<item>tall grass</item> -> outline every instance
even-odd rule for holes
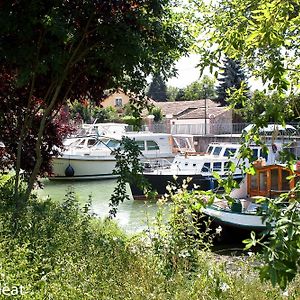
[[[254,299],[300,299],[299,279],[289,286],[288,296],[279,290],[271,287],[268,283],[261,283],[249,261],[240,259],[235,270],[227,267],[226,260],[219,261],[215,259],[215,255],[206,249],[183,252],[185,246],[176,234],[159,229],[149,242],[147,235],[131,236],[125,234],[112,220],[99,220],[89,214],[89,206],[80,207],[73,192],[68,193],[63,203],[57,203],[50,200],[42,200],[34,196],[22,208],[21,219],[13,220],[13,202],[11,198],[10,183],[0,185],[0,287],[23,286],[26,294],[11,296],[15,299],[151,299]],[[0,299],[8,299],[6,295],[0,294]],[[188,255],[194,255],[191,260]]]

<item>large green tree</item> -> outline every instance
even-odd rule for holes
[[[57,0],[21,1],[9,0],[1,3],[0,18],[0,66],[1,78],[5,78],[6,84],[1,80],[0,112],[3,104],[9,105],[9,109],[23,112],[10,119],[10,125],[4,121],[7,115],[1,116],[0,135],[8,130],[15,129],[14,142],[12,148],[5,148],[17,157],[13,166],[16,172],[15,190],[17,194],[21,162],[27,158],[23,146],[27,138],[32,136],[32,127],[35,126],[33,165],[25,172],[28,176],[28,196],[32,188],[40,169],[43,159],[40,146],[44,143],[45,129],[65,99],[89,99],[100,100],[104,89],[122,86],[126,90],[130,90],[137,93],[145,87],[147,75],[159,72],[164,74],[173,73],[173,62],[187,51],[190,36],[184,24],[178,22],[184,18],[183,12],[173,12],[170,0],[148,0],[144,1],[126,0],[95,0],[79,1]],[[141,111],[142,99],[136,98],[136,108]],[[31,122],[37,113],[40,117],[38,124]],[[9,95],[12,88],[14,92],[14,99]],[[17,103],[21,108],[16,110]]]
[[[202,44],[197,48],[202,56],[201,63],[202,67],[217,67],[219,60],[223,55],[239,61],[246,66],[252,76],[260,78],[270,93],[275,92],[277,94],[273,109],[266,108],[263,114],[254,113],[251,118],[258,128],[264,126],[271,120],[285,125],[286,119],[286,111],[281,108],[287,106],[287,94],[291,95],[299,88],[300,76],[300,62],[298,58],[300,53],[299,9],[300,5],[300,0],[289,1],[271,0],[222,0],[214,2],[210,5],[206,5],[201,1],[193,0],[197,10],[201,8],[203,14],[197,14],[200,34],[205,37]],[[273,284],[279,284],[281,288],[285,289],[288,283],[300,272],[300,246],[299,183],[295,190],[270,201],[270,215],[275,225],[270,234],[270,239],[265,243],[253,238],[249,245],[262,244],[265,263],[260,269],[262,279],[270,279]],[[247,101],[242,88],[233,94],[232,99],[243,106]],[[282,202],[290,201],[287,209],[282,210]],[[247,142],[251,142],[251,136],[247,135]],[[288,165],[293,166],[293,160],[290,160]],[[259,142],[257,134],[254,141]]]
[[[218,83],[219,83],[216,89],[217,97],[218,102],[219,102],[223,105],[228,105],[228,102],[225,100],[230,97],[230,91],[240,89],[242,82],[245,82],[245,75],[243,70],[238,62],[229,58],[225,58],[223,61],[223,66],[220,67],[218,77]]]
[[[197,100],[207,98],[211,99],[215,98],[215,80],[206,75],[204,75],[202,80],[193,82],[184,89],[184,100]]]
[[[147,96],[156,101],[161,102],[167,101],[167,87],[165,82],[163,78],[160,74],[155,74],[150,84],[149,88],[147,92]]]

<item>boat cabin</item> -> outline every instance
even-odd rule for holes
[[[240,144],[228,143],[210,143],[205,154],[210,155],[221,157],[236,157],[241,146]],[[253,159],[264,158],[267,160],[268,156],[268,154],[262,151],[262,148],[258,146],[251,146],[252,154]]]
[[[293,171],[281,165],[270,165],[268,166],[257,166],[255,175],[247,174],[247,189],[249,197],[261,196],[265,197],[274,198],[282,193],[288,192],[295,187],[295,186],[300,180],[300,171]]]

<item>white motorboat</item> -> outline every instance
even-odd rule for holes
[[[170,134],[146,132],[132,132],[128,133],[124,133],[111,137],[107,134],[101,137],[91,136],[76,138],[75,142],[69,145],[66,151],[63,152],[61,156],[53,158],[53,174],[48,178],[57,180],[60,179],[104,179],[116,177],[113,173],[116,161],[112,151],[119,147],[122,136],[126,136],[135,141],[142,153],[142,157],[139,158],[143,161],[155,161],[162,159],[172,160],[177,153],[181,151],[193,151],[193,145],[190,140],[192,136],[181,136],[177,135],[173,138]]]
[[[122,123],[96,123],[90,124],[84,123],[76,133],[71,136],[64,139],[63,144],[66,147],[71,146],[69,145],[73,144],[79,139],[86,137],[95,137],[115,136],[119,137],[126,132],[126,127],[129,125]]]
[[[274,164],[263,166],[259,165],[255,167],[256,171],[254,175],[248,174],[241,183],[239,188],[232,191],[230,196],[235,200],[231,203],[224,199],[216,199],[213,204],[202,209],[203,214],[210,218],[213,227],[221,226],[223,229],[223,234],[232,234],[232,231],[244,232],[249,234],[250,231],[262,232],[273,227],[274,223],[265,219],[265,213],[268,208],[267,203],[261,200],[268,198],[269,200],[276,197],[281,194],[291,191],[300,180],[300,171],[295,170],[291,170],[282,165]]]
[[[199,190],[210,190],[218,187],[218,181],[213,175],[214,172],[218,173],[221,178],[227,177],[230,165],[229,162],[233,162],[237,167],[233,175],[235,180],[239,182],[243,179],[244,175],[239,167],[238,167],[241,162],[239,155],[239,150],[242,144],[234,143],[210,143],[205,153],[188,153],[177,155],[171,164],[156,168],[145,168],[143,175],[153,188],[160,195],[167,193],[167,187],[171,182],[180,186],[187,177],[191,178],[188,188],[191,189],[196,185]],[[282,150],[283,144],[278,143],[269,146],[268,154],[264,153],[263,152],[261,147],[256,145],[251,146],[253,160],[260,158],[260,159],[264,159],[266,164],[274,164],[279,158],[279,151]],[[130,182],[131,191],[134,199],[145,199],[144,191],[139,188],[135,182]]]

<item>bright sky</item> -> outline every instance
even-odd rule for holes
[[[179,60],[176,65],[176,66],[178,70],[178,76],[172,78],[168,80],[167,85],[180,88],[184,88],[188,85],[195,81],[199,80],[200,74],[200,73],[199,69],[196,69],[196,65],[199,64],[199,56],[195,54],[192,54],[188,57],[184,57]]]
[[[200,72],[199,68],[196,68],[196,65],[199,64],[200,59],[198,54],[192,54],[188,57],[184,57],[179,60],[176,65],[176,66],[178,70],[178,76],[172,78],[168,80],[167,85],[180,88],[184,88],[190,84],[195,81],[198,81],[200,76]],[[255,90],[257,89],[262,91],[263,87],[262,83],[252,78],[251,77],[248,81],[250,88],[250,89]],[[212,77],[215,76],[208,71],[204,71],[204,75],[205,74]]]

